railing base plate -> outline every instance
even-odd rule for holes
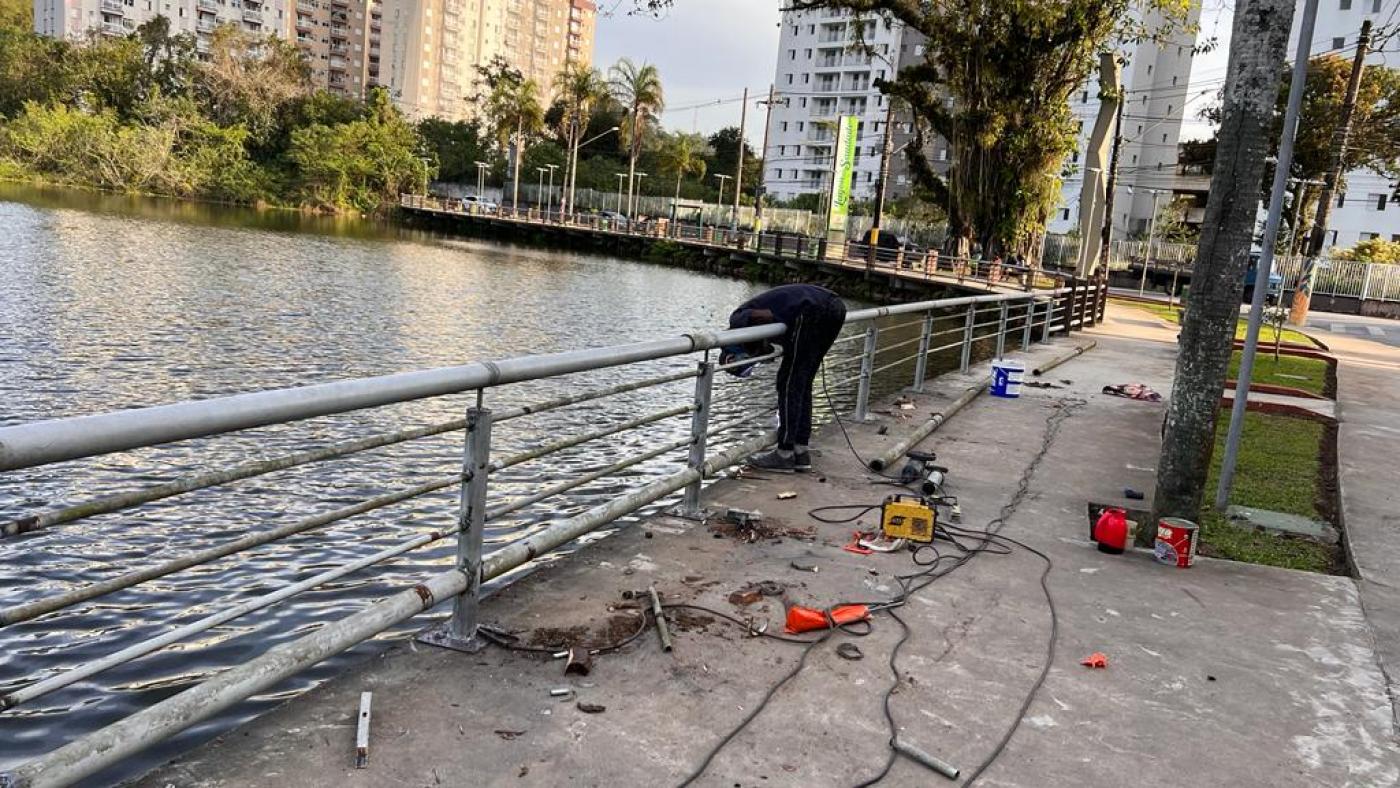
[[[450,621],[445,621],[419,633],[415,639],[419,642],[469,654],[476,654],[488,646],[489,642],[478,633],[467,639],[463,639],[453,634]]]

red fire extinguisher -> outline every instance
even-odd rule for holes
[[[1113,554],[1121,554],[1125,551],[1128,533],[1128,529],[1125,510],[1120,508],[1106,508],[1101,513],[1095,524],[1092,536],[1101,552]]]

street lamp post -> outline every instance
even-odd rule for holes
[[[638,171],[635,174],[635,180],[629,190],[631,197],[629,204],[629,209],[635,214],[640,203],[641,193],[640,194],[641,184],[641,179],[647,177],[648,173]],[[628,218],[629,222],[633,217],[629,214]]]
[[[720,180],[719,193],[717,204],[722,211],[724,204],[724,193],[727,180],[734,178],[726,174],[715,174],[714,177]]]
[[[627,173],[616,173],[616,175],[619,180],[617,207],[617,212],[620,216],[622,212],[622,202],[623,186],[624,182],[627,178]]]
[[[538,167],[536,168],[539,175],[539,182],[537,188],[537,210],[541,210],[543,205],[544,185],[544,174],[548,168],[544,167]]]
[[[620,126],[613,126],[607,130],[575,146],[572,152],[566,180],[568,184],[567,189],[567,200],[565,200],[565,189],[561,186],[561,213],[568,212],[576,212],[575,199],[578,159],[578,150],[608,135],[619,131]]]
[[[484,196],[484,185],[485,173],[489,166],[488,162],[479,161],[475,161],[478,174],[478,184],[477,195],[479,198]]]
[[[1145,286],[1155,232],[1155,227],[1158,210],[1158,198],[1163,194],[1171,194],[1169,190],[1153,189],[1144,189],[1153,195],[1153,212],[1149,224],[1149,234],[1144,255],[1143,268],[1138,295],[1142,297],[1145,293]]]
[[[553,185],[554,173],[559,165],[555,164],[548,164],[547,166],[549,173],[548,188],[547,193],[549,197],[546,203],[548,205],[553,205]]]

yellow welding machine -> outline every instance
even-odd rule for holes
[[[918,496],[897,494],[886,498],[881,507],[882,531],[887,538],[901,538],[916,542],[929,543],[934,539],[935,509],[926,499]]]

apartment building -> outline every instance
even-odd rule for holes
[[[840,115],[856,115],[860,120],[852,193],[855,200],[871,200],[876,190],[887,107],[885,98],[874,86],[875,79],[892,79],[897,71],[905,30],[902,24],[886,19],[856,19],[847,9],[784,10],[782,17],[775,87],[780,104],[773,108],[768,131],[769,145],[765,152],[764,189],[775,200],[789,200],[803,194],[829,191],[834,160],[835,122]],[[858,50],[851,48],[859,40],[866,45]]]
[[[297,0],[291,33],[311,67],[313,83],[334,93],[352,97],[362,97],[367,88],[375,84],[374,77],[377,70],[377,44],[377,22],[371,24],[379,9],[379,0]]]
[[[1347,248],[1372,237],[1400,242],[1400,206],[1395,205],[1396,184],[1380,173],[1367,169],[1359,169],[1345,174],[1343,184],[1336,196],[1323,247]],[[1349,63],[1354,57],[1363,21],[1370,20],[1375,30],[1400,23],[1400,0],[1320,0],[1310,52],[1312,57],[1331,54],[1345,58]],[[1395,54],[1393,45],[1370,53],[1366,59],[1367,66],[1396,66],[1386,60]],[[1288,52],[1290,62],[1297,49],[1297,41],[1305,2],[1298,0]]]
[[[499,57],[539,85],[541,98],[547,102],[552,94],[552,81],[566,63],[591,63],[597,9],[591,0],[381,0],[384,32],[377,48],[385,52],[379,82],[388,86],[396,101],[411,115],[465,119],[475,113],[471,98],[476,92],[477,68]]]
[[[218,24],[231,23],[251,33],[287,36],[296,0],[34,0],[34,21],[36,33],[57,38],[79,39],[95,30],[107,35],[124,36],[134,32],[139,25],[156,16],[165,15],[171,22],[171,32],[193,34],[196,38],[197,51],[208,52],[210,35]]]
[[[1190,79],[1196,44],[1195,33],[1189,32],[1199,20],[1200,6],[1195,4],[1184,28],[1120,48],[1124,61],[1121,78],[1124,91],[1121,137],[1112,222],[1115,239],[1145,234],[1156,211],[1167,207],[1175,195],[1196,194],[1200,179],[1178,175],[1178,150],[1184,118],[1209,103],[1218,91],[1219,84],[1191,86]],[[1067,162],[1060,203],[1047,222],[1050,233],[1065,233],[1077,228],[1079,220],[1079,202],[1085,179],[1099,176],[1085,170],[1082,162],[1099,112],[1099,87],[1097,73],[1071,97],[1071,108],[1081,127],[1079,145]],[[1164,19],[1155,14],[1147,19],[1149,29],[1163,29]]]

